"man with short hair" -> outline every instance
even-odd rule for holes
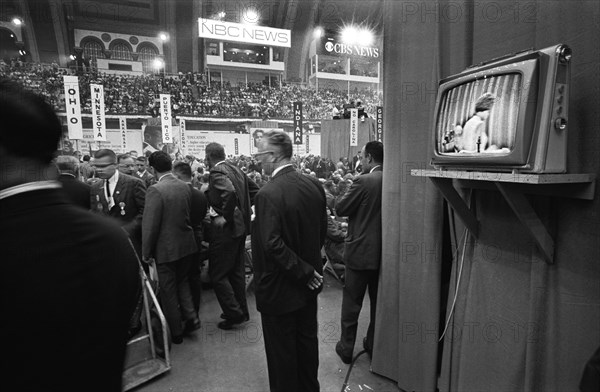
[[[246,297],[245,266],[245,240],[250,231],[251,205],[258,188],[241,170],[234,165],[226,161],[224,147],[217,143],[210,143],[205,148],[207,160],[210,168],[209,177],[209,186],[206,192],[207,199],[211,208],[211,240],[209,248],[209,274],[216,295],[223,312],[221,317],[225,319],[218,324],[219,328],[227,330],[249,319]]]
[[[200,322],[192,301],[188,279],[188,274],[192,257],[197,250],[191,223],[191,191],[188,185],[176,178],[172,173],[172,163],[168,153],[157,151],[150,155],[148,161],[158,183],[148,188],[142,223],[143,227],[142,253],[145,263],[155,263],[159,275],[161,304],[170,329],[172,342],[176,344],[182,343],[184,333],[200,328]]]
[[[87,184],[79,180],[79,161],[73,156],[62,155],[57,157],[56,164],[60,172],[58,179],[61,184],[64,191],[71,202],[88,210],[90,209],[90,203],[91,187]]]
[[[371,141],[364,146],[361,152],[361,163],[364,174],[356,178],[349,188],[336,203],[336,215],[348,217],[349,223],[344,254],[345,274],[345,284],[343,292],[341,323],[341,337],[334,350],[347,365],[351,362],[355,343],[359,317],[365,293],[368,288],[370,301],[370,321],[366,336],[363,341],[363,347],[370,354],[372,353],[379,273],[381,262],[382,239],[381,214],[383,144],[377,141]]]
[[[204,193],[197,189],[192,184],[192,171],[189,164],[180,161],[175,163],[173,167],[173,174],[180,180],[187,183],[192,193],[190,214],[191,223],[198,250],[193,256],[191,263],[189,274],[189,281],[192,298],[196,312],[199,312],[200,299],[202,290],[201,273],[202,260],[200,254],[204,237],[203,228],[203,224],[207,214],[207,201]]]
[[[136,173],[136,163],[134,159],[131,155],[127,154],[120,154],[117,159],[118,163],[118,169],[121,173],[126,174],[132,176]]]
[[[147,188],[154,184],[155,182],[154,176],[148,172],[147,167],[147,159],[145,156],[141,156],[136,159],[137,170],[134,174],[134,176],[143,180]]]
[[[103,180],[92,184],[92,196],[91,205],[94,212],[110,216],[118,220],[123,228],[130,236],[139,255],[141,250],[141,222],[145,202],[146,190],[145,184],[138,178],[117,171],[117,158],[115,152],[109,149],[101,149],[96,152],[94,159],[94,165],[98,177]]]
[[[53,109],[42,98],[11,82],[0,81],[0,191],[0,247],[2,251],[2,276],[0,286],[4,321],[0,325],[0,335],[2,339],[2,382],[14,389],[33,391],[78,391],[121,392],[129,320],[135,306],[137,289],[141,288],[136,257],[125,235],[114,221],[89,213],[69,203],[56,180],[58,171],[51,163],[63,128]]]
[[[293,148],[290,137],[283,131],[269,131],[265,135],[256,156],[262,163],[264,173],[271,176],[271,181],[262,186],[255,198],[255,217],[252,235],[252,251],[255,276],[257,309],[261,314],[271,392],[319,391],[318,372],[319,356],[318,352],[317,297],[322,288],[323,278],[323,267],[321,252],[327,230],[326,200],[323,188],[317,179],[297,173],[291,162]]]

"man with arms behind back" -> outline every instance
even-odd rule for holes
[[[2,250],[2,271],[0,284],[4,322],[0,323],[0,335],[3,340],[1,365],[3,383],[13,391],[121,391],[124,359],[129,321],[136,302],[136,293],[140,285],[137,260],[125,234],[116,223],[70,204],[56,179],[56,168],[50,164],[63,128],[52,108],[41,98],[12,83],[1,81],[0,86],[0,117],[3,123],[0,129],[0,246]]]
[[[252,250],[255,273],[257,309],[261,314],[268,368],[270,392],[319,392],[318,371],[319,360],[317,334],[317,295],[322,290],[323,272],[321,253],[327,230],[326,201],[323,188],[317,180],[297,172],[291,164],[292,144],[288,135],[280,131],[268,131],[256,156],[262,161],[264,173],[273,178],[261,188],[255,198],[255,217],[252,235]]]

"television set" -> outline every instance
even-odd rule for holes
[[[440,81],[437,95],[433,128],[433,146],[432,165],[437,168],[452,170],[467,170],[534,173],[565,173],[567,168],[567,132],[571,50],[567,45],[559,44],[540,50],[530,49],[497,58],[469,67],[459,74],[448,77]]]

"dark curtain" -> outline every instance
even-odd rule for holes
[[[469,65],[528,48],[540,49],[563,42],[573,49],[571,73],[568,138],[568,173],[599,173],[600,167],[599,141],[600,63],[599,28],[600,1],[552,1],[494,2],[457,1],[421,2],[385,1],[384,12],[385,155],[383,209],[389,213],[383,215],[384,235],[383,260],[372,371],[396,380],[400,388],[411,391],[450,391],[576,391],[585,364],[600,344],[600,240],[599,196],[592,201],[544,196],[526,196],[556,241],[554,264],[547,264],[529,236],[499,193],[494,191],[465,191],[464,197],[471,199],[481,226],[478,240],[464,234],[460,221],[453,222],[455,256],[447,307],[451,309],[460,275],[454,310],[443,344],[441,375],[436,372],[440,291],[441,197],[429,180],[409,176],[410,168],[427,168],[432,146],[431,131],[438,79],[460,72]]]
[[[361,150],[364,145],[368,142],[376,139],[375,119],[367,118],[364,122],[359,120],[357,134],[358,132],[358,146],[350,146],[350,119],[330,120],[322,120],[321,125],[321,156],[330,158],[333,162],[337,162],[342,157],[347,157],[351,162],[354,155]]]

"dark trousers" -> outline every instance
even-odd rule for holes
[[[197,318],[197,314],[194,310],[188,278],[189,271],[192,255],[188,255],[181,259],[171,262],[157,264],[157,268],[159,279],[159,294],[161,306],[167,320],[172,336],[181,336],[183,333],[183,325],[182,321],[185,321]]]
[[[218,232],[218,230],[213,230],[211,241],[209,248],[209,273],[217,299],[226,317],[232,319],[239,318],[248,314],[248,310],[246,298],[245,266],[244,265],[245,259],[243,255],[245,244],[245,237],[231,238]]]
[[[343,295],[341,321],[341,340],[343,353],[348,356],[352,356],[356,339],[358,325],[358,321],[365,293],[368,288],[370,301],[370,321],[367,332],[367,339],[366,344],[368,348],[373,348],[373,342],[376,307],[379,274],[379,270],[356,270],[346,267],[345,274],[345,286],[343,290]]]
[[[199,309],[201,298],[202,285],[201,278],[201,270],[202,264],[201,259],[200,252],[195,252],[192,256],[189,272],[189,282],[194,309],[199,314]]]
[[[318,373],[319,359],[318,349],[317,300],[316,298],[303,308],[283,315],[271,315],[261,314],[263,332],[268,368],[270,392],[308,392],[319,391]]]

